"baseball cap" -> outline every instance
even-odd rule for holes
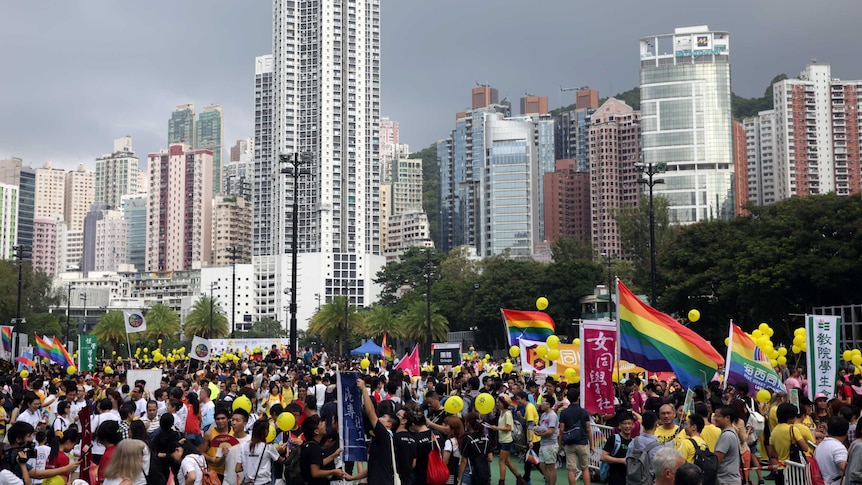
[[[828,399],[828,396],[824,393],[820,392],[822,393],[817,393],[815,396],[815,400],[820,399]]]

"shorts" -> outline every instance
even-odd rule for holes
[[[574,470],[578,469],[583,471],[587,469],[589,465],[589,445],[565,445],[564,449],[566,457],[566,468],[569,470]]]
[[[555,464],[557,460],[557,455],[559,450],[558,446],[555,442],[554,444],[544,444],[540,447],[539,452],[540,463],[549,464]]]
[[[508,451],[510,452],[514,450],[514,442],[511,442],[507,443],[498,443],[499,450],[502,451]]]

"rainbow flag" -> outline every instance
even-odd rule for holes
[[[27,367],[29,367],[29,370],[32,370],[36,368],[36,364],[33,360],[26,357],[18,357],[14,360]]]
[[[52,361],[64,366],[65,367],[69,367],[74,365],[74,361],[60,341],[54,336],[52,348],[51,346],[50,358]]]
[[[523,311],[517,310],[501,309],[502,315],[509,332],[510,345],[518,345],[521,338],[531,340],[544,342],[555,330],[555,324],[551,317],[544,312],[536,311]]]
[[[35,335],[34,353],[36,357],[52,358],[51,357],[52,344],[48,341],[47,337],[43,338],[37,335]]]
[[[725,370],[725,383],[734,384],[741,382],[748,382],[751,387],[750,396],[762,389],[785,392],[785,387],[767,357],[751,338],[739,327],[731,322],[728,340],[727,363]]]
[[[720,354],[705,340],[692,330],[680,324],[670,316],[660,312],[639,300],[622,282],[618,280],[618,321],[620,332],[620,358],[652,372],[674,372],[682,385],[688,388],[692,388],[712,379],[718,368],[724,361]]]
[[[381,355],[386,359],[391,360],[395,360],[395,353],[392,349],[387,346],[387,336],[385,332],[382,340],[381,351]]]
[[[2,340],[2,349],[7,352],[12,352],[12,326],[2,326],[0,329],[0,340]]]

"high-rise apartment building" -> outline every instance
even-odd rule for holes
[[[43,167],[35,169],[35,187],[34,210],[34,218],[48,218],[58,214],[65,218],[65,193],[66,173],[63,169],[54,168],[50,162],[46,162]]]
[[[66,265],[64,271],[80,271],[83,263],[84,245],[84,230],[74,231],[68,230],[68,226],[66,226],[65,239],[60,247],[64,248],[64,258]]]
[[[665,170],[661,177],[666,183],[654,186],[654,194],[664,196],[668,201],[670,222],[685,224],[713,218],[728,219],[735,216],[733,157],[729,36],[728,32],[710,31],[708,26],[676,28],[674,33],[647,37],[640,39],[640,81],[642,118],[641,131],[644,164]]]
[[[132,148],[132,140],[130,136],[114,139],[114,146],[112,152],[96,159],[95,182],[95,202],[104,204],[113,209],[119,208],[122,196],[129,194],[136,194],[144,191],[144,176],[139,167],[139,160]]]
[[[204,108],[198,117],[195,128],[196,128],[195,144],[193,148],[197,150],[204,149],[209,150],[213,152],[213,194],[218,194],[222,192],[223,182],[222,177],[223,165],[224,127],[222,107],[219,105],[211,105]]]
[[[274,110],[275,99],[274,80],[274,60],[272,54],[255,58],[255,78],[254,82],[255,98],[254,163],[252,182],[253,212],[253,256],[275,256],[279,253],[275,250],[277,239],[274,229],[274,212],[279,208],[275,202],[276,190],[274,182],[279,176],[279,167],[273,150]],[[255,260],[255,274],[265,274],[265,280],[273,279],[276,269],[274,258]],[[268,283],[259,281],[258,286],[267,286]]]
[[[396,260],[410,247],[433,247],[430,237],[430,226],[422,205],[423,172],[421,159],[408,158],[408,146],[398,144],[394,152],[396,158],[385,165],[389,173],[381,177],[387,182],[380,184],[381,243],[385,253],[387,262]]]
[[[862,125],[862,114],[858,108],[862,103],[862,81],[846,81],[832,78],[830,66],[826,64],[809,64],[798,78],[779,81],[773,87],[775,122],[775,163],[782,174],[777,174],[782,198],[832,192],[841,195],[858,194],[862,189],[862,158],[860,154],[860,135],[858,127]]]
[[[614,212],[627,205],[636,205],[639,188],[636,165],[639,161],[640,112],[635,111],[623,101],[611,97],[593,113],[589,130],[590,164],[590,211],[591,245],[596,254],[622,255],[618,226],[614,217]]]
[[[94,271],[119,271],[126,268],[128,253],[128,226],[121,212],[117,210],[108,209],[103,212],[101,220],[96,220],[95,233],[96,248],[95,255],[95,264]]]
[[[590,119],[591,114],[598,108],[598,91],[590,88],[584,88],[577,91],[575,109],[559,113],[555,120],[555,156],[556,160],[567,159],[577,160],[578,164],[578,170],[584,172],[588,171],[589,146],[588,146]]]
[[[562,238],[571,238],[579,240],[584,246],[589,246],[591,242],[590,221],[590,174],[579,170],[579,163],[575,160],[556,160],[554,172],[544,173],[543,181],[544,193],[544,201],[545,239],[550,242],[554,242]]]
[[[254,137],[247,137],[249,138],[240,139],[236,141],[235,145],[230,148],[229,162],[236,162],[244,160],[249,160],[253,161],[254,157]]]
[[[184,104],[178,105],[168,121],[168,145],[179,143],[183,143],[193,148],[196,142],[195,137],[196,133],[195,120],[195,109],[194,104]]]
[[[749,203],[758,206],[770,204],[788,197],[786,189],[787,171],[785,166],[776,164],[776,137],[775,110],[760,111],[757,116],[746,118],[742,121],[746,137],[746,148],[748,181],[747,185],[748,191],[746,199]]]
[[[0,183],[19,186],[18,227],[17,242],[25,246],[32,246],[34,234],[34,215],[36,186],[35,181],[35,170],[28,166],[24,166],[22,159],[13,157],[7,160],[0,160]]]
[[[379,157],[381,170],[381,183],[388,183],[391,172],[391,162],[397,158],[406,157],[407,149],[401,150],[400,146],[399,123],[395,120],[391,120],[387,117],[382,117],[380,120]]]
[[[252,192],[251,187],[253,179],[254,163],[254,138],[245,138],[237,141],[236,145],[231,147],[230,162],[224,166],[223,187],[223,191],[225,195],[242,197],[248,201],[252,201]]]
[[[211,233],[212,227],[212,152],[208,150],[189,150],[186,144],[173,144],[166,150],[148,155],[149,187],[147,217],[146,271],[173,271],[194,269],[210,262],[212,245]]]
[[[273,187],[272,198],[264,203],[270,206],[272,228],[265,252],[261,246],[254,251],[263,259],[255,263],[258,280],[258,317],[278,317],[291,285],[290,246],[293,235],[291,206],[298,203],[298,249],[301,255],[297,271],[303,283],[297,290],[299,321],[308,318],[316,307],[313,295],[318,292],[328,300],[335,295],[347,295],[351,303],[365,306],[375,301],[378,291],[373,279],[383,263],[379,241],[380,225],[378,190],[380,175],[378,155],[380,108],[380,0],[355,0],[344,2],[274,0],[273,28],[274,88],[274,132],[273,156],[266,170],[255,170],[255,176]],[[298,190],[294,193],[292,177],[278,173],[277,155],[302,155],[308,175],[300,177]]]
[[[64,216],[70,231],[78,231],[82,230],[85,218],[95,200],[95,173],[86,171],[86,165],[80,164],[77,170],[67,172],[65,178],[65,187]]]
[[[136,271],[144,271],[146,267],[147,220],[147,194],[129,194],[121,197],[121,210],[123,218],[126,222],[127,234],[127,252],[126,261],[135,267]]]
[[[12,259],[15,253],[14,247],[17,243],[17,232],[18,210],[19,190],[18,186],[5,184],[0,184],[0,259]]]
[[[65,224],[59,215],[52,218],[37,218],[33,222],[32,264],[34,268],[50,276],[55,276],[61,272],[65,271],[64,250],[63,243],[65,230]]]
[[[213,265],[218,266],[224,266],[234,263],[232,249],[236,247],[236,264],[251,264],[252,236],[252,210],[249,203],[241,197],[233,196],[216,196],[213,205],[213,226],[212,230],[213,246]]]
[[[746,130],[743,123],[734,120],[732,127],[734,174],[734,189],[735,211],[735,215],[744,215],[748,213],[744,208],[748,202],[748,168],[747,149],[746,145],[747,141]]]

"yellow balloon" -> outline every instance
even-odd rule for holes
[[[536,301],[536,307],[539,311],[543,311],[547,308],[549,303],[546,297],[539,297]]]
[[[765,389],[762,389],[757,392],[756,397],[759,402],[763,403],[767,403],[771,399],[771,395],[769,391]]]
[[[504,373],[511,373],[513,369],[513,365],[511,362],[507,361],[502,365],[502,369]]]
[[[509,350],[509,355],[513,358],[517,358],[520,354],[520,350],[519,346],[511,346]]]
[[[580,377],[580,372],[575,371],[577,372],[576,373],[574,379],[571,381],[576,384],[580,382],[581,378]]]
[[[363,369],[367,369],[370,365],[370,360],[366,358],[363,358],[360,362],[360,367]]]
[[[68,375],[73,375],[77,373],[77,368],[74,366],[69,366],[66,371]]]
[[[773,329],[770,327],[768,327],[767,330],[766,335],[770,337],[772,337],[774,334],[774,329]]]
[[[113,374],[114,371],[113,370],[110,366],[105,366],[104,369],[105,374]]]
[[[570,367],[565,370],[565,374],[566,381],[570,382],[574,382],[575,378],[576,380],[577,373],[574,369]]]
[[[461,372],[461,367],[460,365],[453,367],[453,372],[456,374]]]
[[[724,340],[725,347],[726,346],[730,345],[729,344],[729,339],[727,336]]]
[[[162,339],[158,339],[157,342],[160,346],[163,342],[163,340]]]
[[[311,370],[311,374],[316,376],[318,373],[318,368],[314,367]]]
[[[619,383],[619,373],[614,372],[613,374],[612,372],[612,382],[615,383]]]
[[[143,351],[144,351],[144,353],[150,352],[149,351],[149,350],[146,346]]]
[[[536,349],[535,352],[538,357],[542,358],[546,356],[549,350],[547,346],[543,345],[539,345]]]
[[[862,355],[862,350],[858,349],[852,349],[851,353],[853,354],[851,355]]]
[[[550,349],[557,349],[560,343],[559,337],[555,335],[550,335],[546,340],[546,344],[549,348]]]
[[[776,365],[778,364],[776,359],[770,359],[770,364],[774,367],[778,366]]]
[[[580,338],[575,338],[573,342],[573,344],[576,346],[574,347],[579,347],[581,343],[581,342]]]
[[[787,352],[787,348],[785,347],[780,347],[778,350],[779,357],[780,356],[786,356]]]
[[[700,318],[700,313],[697,309],[693,309],[688,312],[688,319],[692,322],[697,322]]]
[[[755,329],[755,330],[751,332],[751,336],[753,340],[759,340],[763,335],[763,334],[759,329]]]
[[[794,330],[794,336],[804,336],[805,334],[805,329],[801,327]]]
[[[491,357],[489,353],[488,355],[487,352],[484,357],[485,362],[486,361],[490,360]]]
[[[787,362],[787,360],[785,356],[778,356],[776,360],[779,365],[785,365]]]
[[[267,435],[266,442],[269,443],[273,442],[275,440],[277,433],[276,427],[274,425],[270,424],[269,430]]]
[[[248,397],[243,394],[235,399],[232,404],[232,410],[242,409],[251,414],[252,404]]]
[[[122,360],[123,360],[121,356],[118,356],[117,359],[118,362],[122,362]]]
[[[547,353],[547,359],[552,362],[558,360],[560,356],[560,351],[557,349],[549,349]]]
[[[114,355],[114,356],[118,353],[116,351],[112,351],[112,355]]]
[[[855,355],[852,357],[852,361],[853,365],[857,366],[862,365],[862,356],[856,355]]]
[[[762,334],[764,334],[768,335],[769,324],[768,326],[768,324],[764,322],[759,325],[758,328]]]
[[[481,393],[476,397],[475,404],[476,410],[481,414],[489,414],[493,411],[495,402],[493,396],[488,393]]]
[[[844,361],[849,361],[851,360],[853,355],[851,351],[849,350],[845,350],[842,356]]]
[[[457,414],[462,410],[464,405],[463,401],[460,397],[456,396],[450,396],[446,401],[444,407],[446,411],[451,414]]]
[[[24,369],[20,371],[19,376],[24,379],[25,379],[29,377],[29,371],[26,369]]]

